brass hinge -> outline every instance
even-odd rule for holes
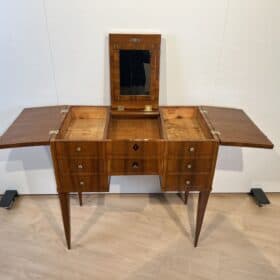
[[[118,106],[117,107],[117,111],[124,111],[125,109],[125,107],[121,105],[120,105]]]
[[[59,112],[62,114],[70,112],[69,111],[69,109],[67,107],[66,109],[63,109]]]
[[[53,134],[57,135],[59,132],[59,130],[50,130],[49,133],[49,135],[53,135]]]
[[[152,110],[152,105],[145,105],[144,110],[146,112],[151,112]]]
[[[139,38],[130,38],[129,41],[133,43],[140,43],[141,41],[141,39]]]
[[[215,130],[211,130],[211,132],[212,134],[220,136],[221,134],[219,131]]]

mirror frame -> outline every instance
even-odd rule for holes
[[[112,109],[116,109],[120,106],[122,106],[126,109],[144,109],[147,104],[154,109],[158,109],[159,89],[159,79],[160,57],[160,52],[161,34],[109,34],[110,63],[110,73],[111,95],[111,103]],[[121,50],[145,50],[149,51],[151,55],[150,72],[150,95],[120,95],[120,68],[119,51]]]

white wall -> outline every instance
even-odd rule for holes
[[[280,31],[280,0],[184,0],[162,1],[143,0],[139,1],[123,0],[13,0],[9,1],[1,0],[0,8],[0,134],[4,131],[23,107],[59,104],[109,104],[108,33],[113,31],[134,32],[158,31],[163,35],[161,65],[160,104],[195,104],[217,105],[243,108],[276,145],[274,150],[223,147],[220,149],[214,185],[214,192],[246,192],[254,185],[260,185],[267,191],[280,191],[280,131],[279,127],[280,87],[279,73],[280,69]],[[16,187],[22,193],[55,193],[54,177],[48,147],[0,150],[0,194],[8,187]],[[113,177],[111,191],[134,192],[152,192],[159,191],[158,178],[151,176],[143,177]]]

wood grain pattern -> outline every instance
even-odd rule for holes
[[[219,132],[218,136],[222,145],[233,146],[250,147],[269,148],[273,148],[273,144],[252,121],[244,112],[244,111],[239,109],[216,107],[206,106],[202,106],[202,110],[205,111],[205,116],[210,122],[214,130]]]
[[[49,145],[50,141],[50,136],[49,132],[52,130],[59,130],[60,127],[67,113],[62,110],[68,110],[68,106],[51,106],[49,107],[40,107],[30,108],[24,109],[12,124],[7,130],[0,138],[0,149],[3,148],[19,147],[28,146],[32,146]]]

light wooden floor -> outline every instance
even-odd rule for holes
[[[66,248],[57,196],[25,196],[17,199],[15,208],[8,211],[0,208],[0,280],[21,279],[132,279],[222,279],[255,280],[280,279],[280,194],[269,195],[272,204],[262,208],[257,207],[247,195],[211,195],[198,248],[193,248],[194,213],[197,196],[191,195],[189,204],[186,208],[175,194],[169,195],[92,195],[85,197],[85,205],[79,208],[76,196],[72,196],[72,241],[73,249],[69,251]]]

